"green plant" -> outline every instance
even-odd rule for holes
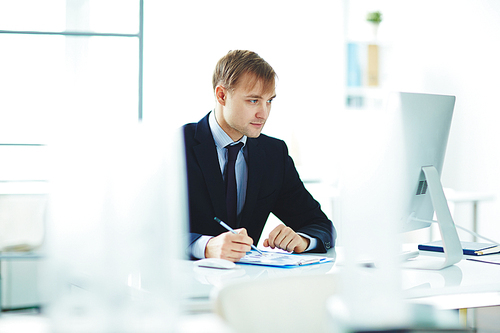
[[[376,11],[374,12],[369,12],[367,15],[366,20],[373,23],[378,24],[382,21],[382,14],[380,11]]]

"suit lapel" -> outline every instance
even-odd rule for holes
[[[256,203],[261,185],[263,172],[265,172],[263,163],[261,162],[265,160],[265,153],[258,145],[258,141],[255,139],[248,138],[247,143],[247,153],[245,156],[248,168],[248,175],[247,190],[244,208],[241,213],[241,218],[237,220],[240,227],[242,221],[246,221],[255,208]]]
[[[209,128],[207,116],[198,123],[195,135],[195,139],[200,143],[193,147],[196,158],[204,177],[205,181],[216,215],[222,219],[227,221],[227,214],[225,206],[225,190],[222,176],[218,160],[217,153],[213,137]]]

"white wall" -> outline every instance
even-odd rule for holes
[[[500,69],[500,2],[495,0],[445,0],[437,1],[426,0],[422,1],[379,1],[384,20],[380,27],[380,39],[390,47],[391,54],[388,83],[389,88],[404,90],[457,95],[456,105],[442,179],[444,186],[463,191],[476,191],[492,193],[500,199],[500,157],[498,124],[500,107],[498,101]],[[479,232],[500,242],[500,204],[498,200],[479,204]],[[471,205],[457,204],[455,208],[455,218],[457,223],[467,227],[471,227],[472,215]]]
[[[188,122],[196,122],[215,106],[211,82],[213,70],[218,59],[232,49],[249,49],[258,53],[272,65],[278,74],[277,97],[274,101],[271,115],[263,132],[286,140],[296,162],[311,161],[317,165],[325,165],[316,150],[306,148],[316,141],[328,139],[330,125],[327,120],[332,113],[342,107],[343,96],[337,93],[343,87],[343,26],[341,1],[316,0],[305,3],[301,1],[267,1],[257,0],[250,3],[241,1],[145,1],[145,48],[144,121],[162,122],[169,126],[179,126]]]
[[[344,97],[344,37],[356,38],[369,32],[365,18],[367,11],[380,10],[384,15],[379,31],[379,41],[383,46],[384,81],[386,89],[457,95],[457,101],[442,178],[444,186],[462,191],[492,192],[500,199],[500,175],[497,171],[500,161],[500,150],[496,147],[500,134],[496,128],[498,104],[496,99],[500,74],[500,2],[495,0],[433,0],[411,1],[383,0],[339,0],[335,1],[308,1],[307,5],[297,1],[254,1],[251,6],[242,2],[226,1],[146,2],[145,72],[144,121],[162,122],[169,126],[177,126],[199,119],[214,106],[211,84],[212,71],[217,60],[230,49],[242,48],[255,50],[273,65],[279,76],[276,100],[265,133],[285,139],[299,167],[314,170],[315,175],[335,180],[338,172],[338,152],[345,143],[339,135],[347,124],[341,123]],[[496,200],[479,205],[479,232],[500,241],[500,202]],[[472,211],[469,205],[459,204],[455,206],[455,220],[460,224],[470,228]],[[322,156],[315,145],[318,141],[328,145],[332,153]]]

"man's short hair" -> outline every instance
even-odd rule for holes
[[[230,90],[234,90],[236,87],[241,76],[246,73],[249,73],[254,75],[256,79],[254,83],[255,85],[260,79],[263,84],[263,91],[269,91],[274,89],[276,74],[272,67],[262,58],[257,53],[246,50],[231,50],[219,60],[214,71],[212,82],[214,91],[219,84]]]

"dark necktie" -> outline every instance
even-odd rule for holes
[[[230,226],[236,227],[237,213],[237,188],[235,170],[235,164],[239,150],[240,150],[243,144],[241,142],[237,144],[230,146],[225,146],[228,151],[228,159],[226,169],[226,198],[227,214],[228,216],[227,221]]]

